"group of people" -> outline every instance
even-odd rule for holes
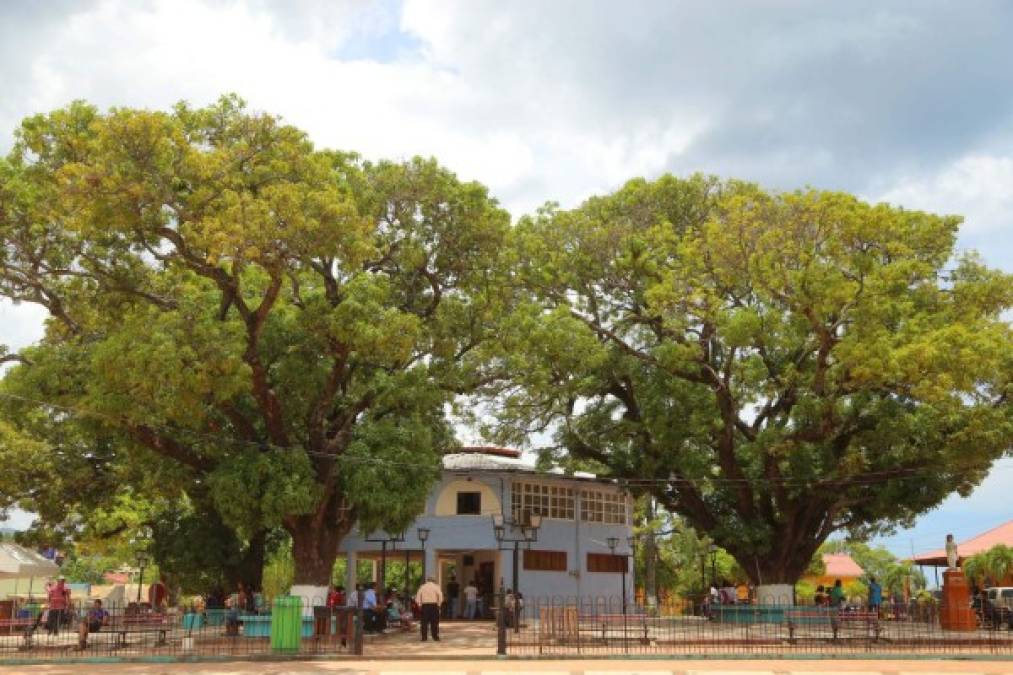
[[[443,591],[431,575],[415,594],[415,602],[419,608],[421,641],[427,641],[427,636],[431,635],[434,640],[439,641],[439,623],[442,609],[447,618],[462,618],[473,620],[479,616],[479,607],[480,595],[477,580],[470,581],[462,590],[455,577],[451,576],[447,586],[447,596],[445,604]],[[522,604],[519,593],[515,596],[508,590],[507,605],[515,607],[517,612]],[[459,602],[462,596],[464,600],[463,607]]]
[[[239,633],[239,628],[241,621],[241,615],[258,614],[258,605],[256,589],[250,584],[240,581],[237,585],[237,591],[229,597],[223,597],[219,594],[214,595],[214,600],[210,595],[207,603],[208,607],[212,607],[212,602],[224,604],[227,610],[226,617],[226,635],[236,637]]]
[[[399,594],[396,588],[389,588],[381,599],[378,595],[375,583],[359,584],[348,592],[343,585],[334,585],[329,588],[326,602],[327,608],[360,607],[363,611],[363,630],[368,633],[378,633],[392,627],[410,630],[416,617],[420,623],[421,638],[424,642],[430,637],[438,642],[440,618],[461,618],[472,620],[480,617],[482,612],[481,597],[477,580],[469,581],[463,588],[453,575],[446,586],[446,593],[430,575],[419,588],[414,597]],[[515,595],[508,590],[506,600],[508,621],[519,612],[523,604],[519,593]]]
[[[748,604],[751,600],[751,592],[749,586],[742,584],[736,585],[727,579],[722,579],[721,581],[710,588],[709,599],[710,604],[732,605],[733,604]]]
[[[331,610],[342,607],[361,607],[363,611],[363,628],[366,633],[378,633],[390,627],[410,628],[414,609],[408,600],[400,595],[396,588],[388,588],[382,598],[378,597],[375,583],[371,582],[364,584],[359,584],[349,592],[341,585],[334,585],[329,589],[325,605]]]
[[[841,580],[837,578],[832,586],[819,585],[816,590],[813,599],[815,605],[834,608],[844,608],[847,604],[847,597]],[[868,592],[866,607],[869,611],[879,612],[883,601],[883,592],[881,586],[874,577],[869,577],[867,586]]]
[[[446,589],[447,600],[444,606],[444,617],[451,619],[463,618],[469,620],[473,620],[480,617],[483,609],[480,605],[481,595],[477,579],[470,580],[462,589],[455,576],[451,576]]]
[[[71,590],[67,584],[65,577],[61,575],[53,582],[48,583],[46,587],[47,605],[44,616],[40,615],[40,622],[44,622],[48,634],[52,636],[58,635],[61,627],[70,626],[74,613],[71,601]],[[94,599],[91,605],[83,615],[78,625],[79,638],[81,645],[85,643],[88,634],[100,631],[109,624],[111,616],[101,599]],[[164,582],[159,580],[149,588],[149,604],[156,609],[164,608],[166,593]],[[141,610],[137,603],[131,603],[126,609],[127,615]]]

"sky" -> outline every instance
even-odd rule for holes
[[[16,0],[0,3],[0,152],[9,149],[15,128],[23,117],[85,99],[98,105],[164,108],[182,99],[201,106],[230,91],[308,131],[317,145],[358,151],[371,159],[433,155],[463,178],[481,180],[516,218],[550,199],[568,207],[593,194],[613,190],[631,177],[701,172],[756,181],[784,191],[808,186],[854,192],[866,199],[964,216],[959,249],[976,249],[991,266],[1013,269],[1013,2],[899,1],[804,2],[751,0],[722,2],[553,0],[460,0],[354,2],[345,0],[225,1]],[[1003,490],[1013,476],[1013,460],[1006,460],[969,499],[953,498],[886,543],[897,554],[937,547],[948,531],[965,538],[1013,516],[1013,506]],[[0,305],[0,343],[16,348],[39,338],[43,313],[34,308]]]

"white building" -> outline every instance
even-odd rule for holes
[[[532,514],[542,516],[534,542],[518,545],[517,586],[527,599],[620,599],[624,574],[627,599],[632,599],[633,589],[630,550],[632,503],[616,483],[587,474],[540,473],[514,449],[479,447],[444,456],[444,473],[428,497],[424,513],[404,533],[404,543],[387,544],[387,560],[422,560],[424,552],[426,574],[435,576],[444,589],[452,572],[461,585],[474,578],[487,595],[514,584],[514,544],[504,540],[521,538],[522,532],[510,523],[528,523]],[[367,540],[385,538],[386,533],[351,533],[342,543],[341,554],[347,556],[349,575],[346,585],[353,588],[357,560],[378,560],[383,544]],[[503,541],[498,541],[494,529],[494,515],[504,517]],[[429,530],[425,542],[419,541],[419,529]]]

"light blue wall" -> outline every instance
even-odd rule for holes
[[[587,599],[607,597],[618,603],[621,596],[621,576],[616,573],[588,572],[587,567],[587,553],[609,553],[607,538],[618,537],[617,554],[630,553],[627,542],[632,530],[630,525],[594,523],[577,520],[560,520],[544,518],[536,541],[529,547],[534,550],[566,551],[568,572],[527,571],[523,569],[523,544],[520,555],[519,586],[529,605],[538,600],[554,597]],[[493,532],[491,513],[475,516],[433,516],[437,499],[445,487],[466,475],[489,486],[501,498],[504,514],[509,517],[511,510],[511,484],[513,480],[524,481],[550,482],[574,488],[579,495],[579,488],[617,490],[614,485],[593,481],[569,479],[550,475],[513,472],[445,472],[441,480],[430,493],[425,512],[406,531],[404,544],[398,543],[395,552],[390,554],[391,561],[403,559],[405,547],[415,552],[422,548],[416,534],[419,527],[430,528],[430,534],[425,545],[427,574],[436,574],[437,552],[481,550],[496,550],[498,545]],[[380,544],[365,541],[364,534],[354,531],[341,543],[341,555],[356,557],[359,552],[379,552]],[[511,549],[500,551],[497,586],[501,580],[509,588],[512,584],[512,544],[503,544]],[[633,594],[632,560],[626,578],[627,599],[632,601]]]

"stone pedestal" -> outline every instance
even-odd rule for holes
[[[943,595],[940,610],[940,625],[944,630],[957,631],[972,631],[976,629],[976,617],[970,606],[970,591],[964,574],[961,570],[949,569],[944,572]]]
[[[794,587],[790,584],[766,584],[757,586],[756,591],[756,604],[760,605],[779,606],[792,606],[794,603]]]

